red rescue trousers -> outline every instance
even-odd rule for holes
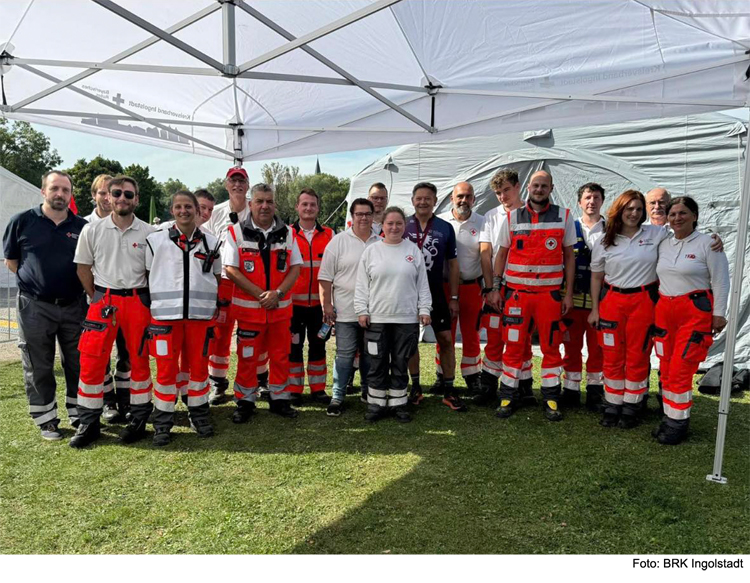
[[[130,389],[131,413],[136,420],[146,420],[151,413],[151,381],[148,351],[145,346],[145,333],[151,318],[149,308],[147,287],[140,290],[111,290],[103,292],[98,288],[93,303],[89,306],[79,343],[80,359],[80,374],[77,399],[82,425],[97,422],[103,407],[103,385],[107,367],[110,361],[110,353],[118,331],[122,331],[132,365]]]
[[[689,420],[692,403],[693,378],[701,362],[705,360],[709,349],[713,342],[712,329],[713,296],[710,290],[692,292],[685,295],[672,297],[661,295],[656,307],[654,335],[653,341],[656,353],[660,360],[660,369],[664,412],[668,418],[676,420]]]
[[[563,388],[579,392],[582,379],[582,353],[583,343],[585,337],[588,354],[586,365],[587,377],[587,385],[602,385],[603,374],[603,354],[600,347],[596,329],[588,323],[587,319],[590,314],[588,309],[575,308],[572,312],[566,315],[564,319],[566,326],[566,330],[563,335],[564,354],[563,365],[564,373]]]
[[[237,342],[238,365],[234,388],[235,401],[257,401],[258,385],[258,376],[262,355],[267,353],[267,363],[269,363],[269,395],[272,400],[289,399],[291,394],[288,389],[289,375],[289,353],[291,342],[290,319],[265,324],[238,321]]]
[[[541,392],[544,400],[557,401],[561,392],[560,381],[563,360],[560,351],[560,346],[562,339],[561,321],[562,315],[562,298],[559,290],[531,292],[514,290],[509,288],[505,292],[505,299],[503,317],[503,331],[504,351],[502,360],[503,370],[500,393],[501,399],[514,399],[522,377],[532,333],[531,326],[535,324],[539,333],[540,347],[543,354],[541,374]]]
[[[227,376],[230,358],[232,339],[232,333],[234,329],[235,321],[231,310],[234,285],[229,279],[222,278],[218,291],[218,299],[219,309],[214,324],[214,338],[210,350],[208,371],[211,378],[219,388],[225,390],[228,386]]]
[[[619,413],[622,407],[624,413],[633,415],[637,413],[648,390],[649,382],[651,343],[651,328],[654,322],[654,312],[657,282],[642,287],[623,290],[615,288],[604,282],[603,287],[604,296],[599,305],[599,344],[603,353],[603,364],[605,399],[608,413]]]
[[[212,320],[173,320],[165,321],[153,319],[149,328],[150,336],[149,345],[151,354],[155,357],[157,368],[157,378],[154,387],[154,404],[159,417],[170,421],[167,426],[171,427],[171,417],[174,412],[179,382],[180,375],[187,374],[186,390],[188,408],[192,411],[208,403],[208,351],[211,334]],[[185,369],[182,373],[179,364]],[[165,416],[158,413],[170,414]]]
[[[481,288],[476,281],[462,283],[459,288],[459,319],[453,319],[451,325],[452,340],[455,344],[457,326],[460,326],[462,346],[462,356],[460,365],[461,373],[464,378],[481,372],[481,356],[480,339],[478,325],[479,314],[482,306]],[[437,374],[443,374],[439,353],[439,346],[436,342],[436,355],[435,359]],[[446,297],[450,297],[450,284],[444,284],[445,293]],[[446,378],[453,378],[455,374],[449,374]]]

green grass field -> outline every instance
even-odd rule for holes
[[[341,418],[328,418],[320,406],[305,406],[295,421],[269,415],[266,403],[248,425],[236,426],[230,422],[232,404],[213,409],[217,437],[200,441],[187,427],[186,411],[180,406],[175,441],[165,449],[154,449],[148,440],[126,447],[115,439],[121,426],[104,427],[104,437],[92,448],[76,452],[64,442],[43,442],[28,416],[20,363],[0,365],[0,422],[1,450],[0,553],[615,553],[700,554],[750,553],[750,396],[732,400],[724,468],[729,483],[723,486],[705,481],[712,468],[718,400],[696,394],[691,438],[679,447],[660,446],[649,434],[658,421],[654,411],[642,426],[630,431],[600,428],[597,417],[583,410],[569,413],[561,424],[545,422],[540,408],[520,410],[511,420],[499,421],[490,410],[474,407],[466,414],[452,413],[435,397],[428,397],[411,424],[401,425],[390,419],[369,426],[363,419],[365,406],[354,396],[347,398],[349,408]],[[431,346],[421,345],[423,385],[434,381]]]

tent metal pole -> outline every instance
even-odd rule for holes
[[[234,160],[236,166],[242,166],[243,159],[242,148],[242,141],[243,131],[239,124],[230,124],[233,134],[233,138]]]
[[[236,64],[235,21],[235,5],[230,1],[224,1],[222,4],[222,27],[223,49],[224,73],[230,75],[235,75],[238,71]]]
[[[746,134],[744,175],[742,188],[738,230],[736,239],[734,267],[732,277],[725,350],[722,375],[713,473],[706,476],[708,481],[724,484],[728,481],[722,474],[723,457],[730,401],[731,388],[737,331],[739,326],[739,313],[747,239],[748,223],[750,216],[750,140]],[[746,110],[750,115],[750,101],[746,106]]]

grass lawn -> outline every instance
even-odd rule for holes
[[[342,418],[328,418],[320,406],[305,406],[295,421],[269,415],[266,403],[248,425],[232,425],[230,403],[212,410],[218,436],[201,441],[188,429],[186,413],[180,404],[175,441],[165,449],[154,449],[149,439],[130,447],[115,439],[121,426],[106,427],[98,445],[78,452],[64,442],[44,443],[28,416],[20,363],[0,365],[0,553],[615,553],[619,554],[750,553],[750,396],[732,400],[723,472],[730,482],[725,487],[704,480],[712,470],[718,400],[696,393],[691,438],[679,447],[660,446],[649,434],[658,421],[654,411],[642,426],[630,431],[600,428],[597,416],[582,410],[568,413],[562,423],[545,422],[540,408],[520,410],[511,420],[497,420],[491,410],[474,407],[466,414],[452,413],[435,396],[427,398],[411,424],[401,425],[390,419],[369,426],[363,419],[365,406],[353,395]],[[421,345],[423,384],[433,383],[432,346]]]

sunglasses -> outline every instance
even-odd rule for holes
[[[124,195],[126,199],[131,200],[135,198],[136,194],[134,191],[117,189],[114,189],[109,192],[114,198],[118,198],[122,195]]]

